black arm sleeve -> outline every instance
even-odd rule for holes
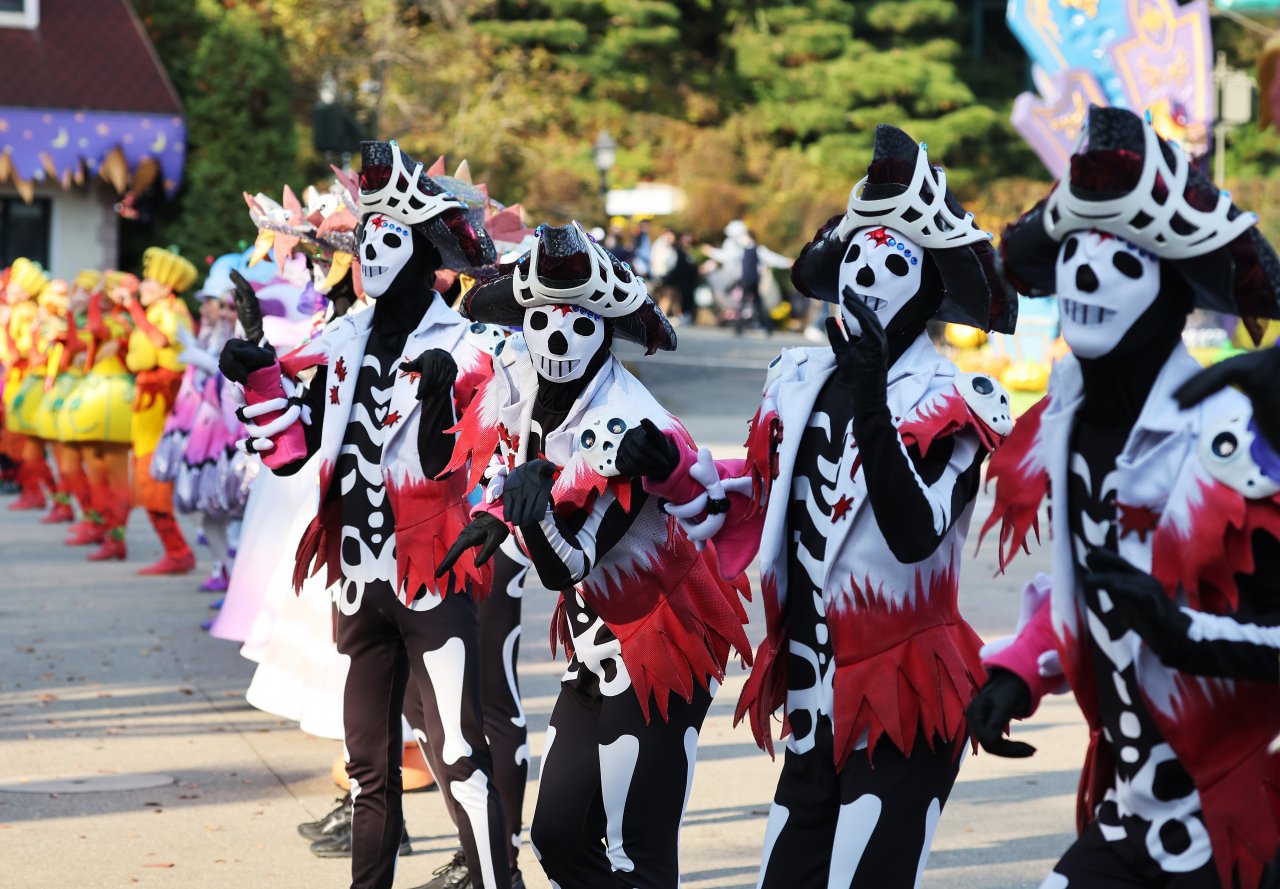
[[[420,401],[420,414],[418,432],[418,450],[425,478],[432,479],[438,477],[448,464],[452,454],[455,440],[453,435],[446,432],[456,423],[452,387],[444,387]]]
[[[325,410],[328,403],[327,392],[328,369],[324,366],[319,366],[302,396],[305,405],[310,411],[311,424],[303,424],[307,456],[274,470],[277,476],[291,476],[297,473],[320,449],[322,431]]]
[[[978,445],[971,459],[965,460],[954,435],[933,440],[926,457],[921,457],[915,444],[905,450],[886,406],[855,417],[854,431],[862,462],[870,502],[878,525],[895,558],[906,565],[921,561],[933,553],[977,492],[985,449]]]
[[[520,528],[528,554],[544,584],[549,588],[563,591],[569,589],[589,575],[592,568],[623,538],[634,522],[648,496],[643,490],[639,479],[632,481],[631,511],[624,510],[616,498],[606,502],[602,497],[590,512],[583,510],[562,518],[553,513],[541,522],[530,522]]]

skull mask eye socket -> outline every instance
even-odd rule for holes
[[[579,336],[590,337],[595,333],[596,327],[595,322],[591,319],[584,316],[577,317],[573,324],[573,332]]]
[[[589,450],[593,447],[596,441],[596,433],[589,429],[582,432],[580,439],[582,447]]]
[[[548,316],[544,311],[538,310],[533,313],[529,319],[528,326],[534,330],[540,331],[546,328],[548,324]]]

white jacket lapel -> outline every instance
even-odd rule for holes
[[[321,437],[320,458],[331,467],[336,464],[354,403],[356,388],[365,349],[371,328],[372,311],[365,311],[344,319],[329,335],[333,340],[327,351],[328,357],[324,420]]]

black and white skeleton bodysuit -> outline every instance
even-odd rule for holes
[[[712,696],[699,688],[689,704],[673,696],[667,718],[644,718],[622,655],[622,644],[576,586],[621,542],[642,514],[650,521],[657,515],[637,478],[631,484],[630,511],[609,490],[598,497],[590,510],[577,510],[568,515],[551,514],[538,526],[522,526],[522,540],[545,586],[563,591],[563,627],[573,652],[550,720],[531,835],[533,850],[554,885],[564,889],[597,889],[608,886],[671,889],[679,884],[678,831],[691,780],[697,736]],[[605,344],[579,386],[541,382],[530,425],[528,455],[541,455],[547,437],[563,425],[577,396],[611,356]]]
[[[1136,659],[1141,640],[1108,617],[1109,605],[1104,591],[1087,592],[1084,597],[1089,633],[1089,655],[1093,663],[1103,735],[1112,752],[1115,765],[1115,782],[1096,811],[1096,818],[1073,850],[1082,860],[1068,853],[1043,885],[1047,889],[1076,885],[1111,886],[1075,869],[1096,855],[1096,846],[1107,844],[1148,886],[1176,877],[1176,886],[1219,886],[1195,784],[1162,736],[1146,704],[1136,678]],[[1095,419],[1082,409],[1072,439],[1069,476],[1069,519],[1078,577],[1084,577],[1086,553],[1092,547],[1118,548],[1114,468],[1138,411],[1094,411]],[[1165,349],[1155,356],[1154,368],[1158,370],[1167,354]]]
[[[391,408],[395,387],[417,385],[400,370],[409,338],[430,314],[450,311],[429,290],[424,297],[401,293],[381,298],[374,309],[359,369],[342,365],[319,367],[305,394],[313,422],[306,428],[308,456],[320,450],[327,404],[337,400],[339,375],[358,373],[349,417],[327,496],[341,498],[341,571],[336,638],[339,651],[351,658],[344,696],[345,754],[353,792],[352,889],[390,889],[402,827],[400,758],[404,747],[401,714],[406,684],[412,678],[422,691],[427,760],[455,815],[460,838],[477,885],[492,889],[508,885],[514,844],[495,785],[481,702],[481,645],[475,600],[467,589],[436,593],[424,586],[409,594],[406,608],[399,589],[394,498],[386,486],[384,447],[397,424],[408,421]],[[452,389],[448,388],[418,404],[417,452],[425,479],[435,478],[447,464],[453,442],[447,431],[455,419]]]
[[[924,459],[917,448],[908,449],[913,469],[903,463],[900,440],[888,414],[867,416],[858,429],[849,388],[835,374],[823,385],[800,437],[787,515],[788,536],[786,626],[788,648],[786,714],[791,732],[771,814],[759,884],[763,887],[820,886],[845,888],[917,885],[937,823],[961,764],[952,746],[918,734],[909,757],[885,738],[868,757],[865,737],[839,769],[833,734],[836,663],[823,588],[832,532],[845,520],[855,498],[868,496],[867,488],[857,491],[853,481],[859,461],[866,461],[866,486],[874,481],[896,497],[903,508],[875,517],[889,545],[934,550],[951,531],[949,524],[935,531],[932,517],[911,510],[906,486],[917,482],[902,475],[911,472],[925,485],[937,485],[955,454],[957,443],[946,437],[935,442]],[[977,472],[987,452],[970,440],[957,445],[971,455],[971,469],[951,477],[954,516],[965,514],[976,492]]]

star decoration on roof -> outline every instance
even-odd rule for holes
[[[1120,539],[1131,533],[1137,533],[1139,541],[1145,543],[1147,539],[1147,535],[1157,527],[1161,515],[1148,507],[1138,506],[1131,506],[1116,502],[1118,514],[1117,518],[1120,528]]]
[[[346,381],[347,371],[345,364],[344,359],[340,357],[335,368],[335,374],[340,382]]]
[[[847,495],[842,494],[833,507],[832,514],[832,518],[833,522],[841,520],[845,518],[852,512],[853,502]]]
[[[865,237],[874,242],[875,246],[884,246],[892,236],[887,231],[883,226],[867,232]]]

